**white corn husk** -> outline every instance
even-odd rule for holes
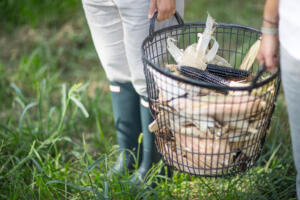
[[[205,57],[198,57],[197,54],[196,48],[197,44],[193,44],[189,46],[188,46],[185,50],[183,54],[182,59],[180,63],[177,64],[182,65],[184,65],[197,68],[204,70],[206,68],[206,64],[204,58]]]
[[[193,120],[193,124],[199,129],[204,132],[207,131],[207,128],[213,128],[219,125],[217,123],[213,118],[205,116],[200,116],[198,120]]]
[[[231,142],[247,141],[252,140],[256,137],[257,137],[256,134],[252,134],[247,132],[242,133],[244,132],[232,131],[227,132],[226,134],[222,135],[221,139],[222,138],[225,139]]]
[[[247,120],[241,120],[233,121],[229,120],[228,122],[224,123],[224,124],[228,126],[228,130],[239,132],[247,132],[253,134],[257,134],[258,130],[257,128],[257,124],[253,122],[251,123]]]
[[[221,66],[230,67],[232,67],[230,63],[224,58],[218,55],[215,55],[214,59],[213,60],[209,62],[209,64],[213,64]]]
[[[162,149],[162,153],[167,164],[173,166],[179,170],[189,173],[191,173],[199,175],[204,175],[208,173],[208,172],[214,174],[222,173],[221,169],[216,172],[215,171],[199,169],[199,167],[194,168],[195,163],[191,161],[186,158],[186,153],[177,149],[173,148],[174,144],[171,144],[165,143],[163,148]]]
[[[176,62],[176,63],[180,63],[182,59],[183,53],[174,43],[177,41],[173,38],[167,38],[167,49],[172,56]]]
[[[158,130],[160,126],[163,130],[163,127],[165,127],[169,126],[169,122],[167,114],[168,113],[163,111],[161,112],[157,115],[157,117],[153,122],[149,124],[148,128],[150,132],[154,132]]]
[[[211,39],[211,35],[212,35],[214,31],[213,26],[215,22],[215,21],[208,13],[208,16],[206,22],[206,26],[202,35],[198,35],[200,36],[198,41],[196,49],[197,55],[197,57],[204,58],[207,50],[208,48],[209,43]]]
[[[170,123],[170,130],[173,132],[183,134],[194,136],[198,136],[202,138],[205,138],[212,137],[212,136],[208,130],[208,129],[205,131],[201,130],[195,126],[193,125],[180,125],[179,123],[175,123],[177,122],[171,120]]]
[[[253,65],[254,62],[256,58],[260,48],[261,42],[261,38],[259,39],[252,45],[250,49],[247,53],[242,62],[240,66],[240,69],[244,70],[249,71]]]
[[[180,82],[179,85],[180,88],[184,90],[187,94],[191,96],[195,96],[199,94],[208,94],[209,90],[205,88],[200,87],[196,87],[193,85],[182,82]]]
[[[213,61],[217,55],[218,49],[219,49],[219,45],[215,38],[213,37],[210,38],[214,41],[214,43],[210,50],[206,53],[205,58],[206,63],[209,63]]]
[[[164,160],[165,160],[167,164],[173,166],[178,169],[178,170],[197,175],[208,175],[206,174],[215,175],[225,173],[233,167],[231,165],[227,168],[219,168],[215,167],[215,162],[213,162],[212,167],[205,165],[204,164],[205,159],[206,160],[204,155],[200,155],[200,160],[198,159],[198,155],[194,160],[190,158],[192,154],[191,153],[187,153],[179,150],[175,151],[170,150],[171,148],[166,143],[164,148],[167,149],[163,151]]]
[[[196,168],[204,168],[208,169],[215,168],[220,168],[225,167],[231,164],[233,160],[234,153],[229,154],[231,147],[229,142],[225,140],[221,139],[220,140],[216,139],[201,139],[197,137],[193,137],[183,134],[175,133],[175,138],[176,146],[180,148],[185,150],[186,158],[194,163],[193,166]]]
[[[182,53],[181,51],[175,44],[176,40],[172,38],[168,38],[167,41],[167,48],[169,52],[177,63],[180,65],[184,65],[197,68],[204,70],[206,69],[207,63],[212,62],[213,62],[216,56],[219,46],[219,45],[215,38],[212,37],[214,30],[213,26],[215,22],[213,18],[208,14],[208,15],[205,28],[203,34],[198,34],[199,37],[198,42],[189,46]],[[208,48],[211,40],[215,41],[211,49]]]
[[[165,111],[161,111],[157,116],[155,120],[148,126],[149,131],[152,132],[156,131],[160,128],[159,127],[162,129],[166,128],[170,129],[174,129],[174,126],[177,130],[178,128],[179,127],[183,127],[187,125],[191,125],[192,123],[189,119],[185,118],[181,118],[176,112]]]
[[[217,119],[218,120],[224,118],[233,120],[237,120],[242,119],[246,117],[249,117],[258,113],[266,106],[261,99],[250,96],[224,96],[224,98],[218,98],[214,101],[210,100],[205,102],[204,100],[205,98],[210,99],[215,98],[213,97],[208,98],[205,96],[200,98],[200,100],[195,99],[191,99],[187,97],[174,99],[167,104],[173,108],[182,115],[188,116],[193,119],[197,119],[200,116],[209,116]]]
[[[201,41],[197,44],[193,44],[187,47],[183,54],[181,61],[178,65],[184,65],[197,68],[202,70],[206,70],[207,63],[213,62],[216,56],[219,46],[218,42],[210,35],[205,35],[208,37],[204,38],[199,37],[199,41]],[[206,45],[207,40],[212,40],[215,42],[210,50],[208,50]],[[203,48],[206,48],[205,53],[201,52]],[[200,42],[200,47],[198,50],[197,47]]]
[[[203,138],[208,137],[212,138],[213,136],[210,129],[214,128],[215,127],[215,123],[216,122],[207,120],[207,121],[192,120],[188,118],[184,117],[183,119],[173,117],[175,118],[171,119],[170,120],[170,126],[169,128],[175,132],[190,135],[195,136],[199,136]]]
[[[250,83],[249,82],[241,81],[230,81],[228,85],[230,87],[246,87],[250,85]]]
[[[180,87],[179,86],[177,81],[161,74],[155,70],[150,67],[148,67],[148,70],[152,73],[153,77],[154,80],[158,88],[160,93],[165,101],[168,101],[174,98],[176,98],[182,96],[186,94],[186,91],[184,90]]]

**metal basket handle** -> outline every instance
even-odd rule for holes
[[[153,16],[150,20],[149,35],[150,39],[152,40],[154,35],[155,25],[155,20],[156,20],[158,15],[158,11],[156,11]],[[174,15],[179,25],[184,25],[184,22],[182,18],[178,12],[176,11]]]
[[[257,73],[253,79],[250,86],[249,91],[250,92],[254,89],[256,85],[258,80],[262,74],[262,73],[266,71],[266,67],[264,63],[262,66],[260,66]]]

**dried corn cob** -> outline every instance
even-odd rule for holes
[[[247,78],[251,73],[247,71],[233,68],[226,67],[212,64],[208,64],[206,70],[211,73],[218,76],[225,78],[239,78],[244,79],[242,78]]]
[[[182,75],[198,80],[206,82],[215,84],[217,85],[226,86],[227,81],[224,79],[209,72],[198,69],[192,67],[184,66],[180,66],[179,65],[178,70]]]

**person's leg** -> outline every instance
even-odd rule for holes
[[[126,55],[124,43],[122,20],[121,19],[118,8],[112,0],[82,0],[84,10],[85,14],[90,30],[94,45],[101,62],[106,74],[107,78],[111,81],[115,81],[124,83],[127,82],[131,82],[131,76]]]
[[[299,104],[300,96],[300,60],[293,58],[281,45],[281,67],[283,87],[287,106],[291,133],[293,152],[294,160],[297,172],[296,184],[297,190],[298,199],[300,199],[300,141],[300,108]]]
[[[154,120],[150,112],[148,99],[146,97],[142,97],[140,100],[140,109],[141,121],[143,136],[143,159],[139,167],[137,172],[131,177],[131,182],[137,184],[141,183],[147,174],[152,165],[158,162],[161,158],[160,154],[157,151],[155,144],[155,134],[150,132],[148,128],[148,125]]]
[[[103,0],[99,1],[91,0],[83,0],[83,5],[85,13],[89,26],[95,47],[111,85],[110,88],[111,90],[114,118],[118,144],[120,148],[120,154],[111,172],[122,173],[127,169],[133,168],[134,160],[128,150],[136,152],[137,146],[137,140],[141,131],[140,118],[139,97],[132,85],[131,80],[131,76],[126,57],[123,36],[123,32],[122,21],[120,17],[118,8],[112,0]]]
[[[142,96],[147,96],[146,85],[145,77],[144,72],[142,60],[141,48],[143,40],[149,35],[149,27],[150,21],[148,18],[148,12],[150,0],[142,0],[138,1],[134,0],[114,0],[118,6],[122,20],[124,35],[124,41],[127,58],[131,74],[131,80],[137,92]],[[170,18],[172,19],[165,20],[162,22],[156,23],[156,29],[158,29],[176,24],[177,24],[175,17]],[[176,9],[183,17],[184,0],[176,0]],[[155,54],[160,54],[160,52],[156,52]],[[159,50],[162,48],[158,47],[157,49]],[[165,49],[167,47],[161,47]]]
[[[140,133],[141,133],[141,121],[139,116],[140,112],[139,103],[139,95],[135,91],[131,82],[127,83],[111,82],[110,89],[111,89],[114,118],[117,135],[117,139],[120,150],[120,154],[117,161],[113,167],[112,173],[124,173],[126,169],[131,170],[135,169],[133,164],[136,164],[132,155],[133,152],[135,157],[136,156],[138,145],[137,141]],[[130,150],[131,152],[127,151]]]
[[[143,155],[142,162],[137,172],[133,176],[131,180],[134,183],[140,183],[144,178],[147,173],[154,163],[159,160],[159,155],[154,144],[154,134],[149,132],[148,125],[153,121],[149,108],[144,105],[149,104],[146,99],[147,97],[145,76],[144,74],[143,65],[141,57],[141,46],[144,39],[148,36],[149,32],[149,20],[148,18],[149,0],[135,1],[137,0],[114,0],[118,6],[122,20],[123,24],[124,36],[124,41],[126,53],[131,74],[131,80],[134,87],[141,97],[142,102],[147,102],[146,104],[141,104],[140,111],[141,109],[141,117],[143,136]],[[167,26],[177,23],[175,19],[173,18],[157,24],[157,27],[161,28]],[[178,7],[179,12],[183,15],[183,0],[179,0]]]

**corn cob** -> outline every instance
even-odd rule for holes
[[[228,82],[226,80],[221,77],[215,75],[209,72],[198,69],[192,67],[184,66],[179,66],[178,69],[179,72],[183,75],[190,78],[201,81],[211,83],[222,86],[226,86]]]
[[[247,78],[251,73],[247,71],[238,69],[221,66],[212,64],[208,64],[206,70],[211,73],[213,74],[227,79],[228,78]]]

